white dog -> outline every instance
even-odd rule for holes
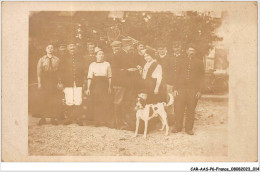
[[[143,137],[146,138],[148,125],[148,121],[154,117],[160,116],[159,117],[162,123],[162,128],[159,130],[163,131],[166,126],[166,130],[165,135],[168,135],[169,129],[168,123],[167,120],[167,114],[165,110],[165,107],[172,105],[174,101],[172,94],[170,94],[168,93],[170,99],[168,103],[162,102],[155,104],[146,104],[147,94],[141,93],[138,96],[137,102],[135,107],[136,113],[136,128],[135,132],[134,137],[136,137],[138,133],[139,123],[141,118],[143,120],[145,124],[144,133]],[[152,113],[149,111],[153,111]]]

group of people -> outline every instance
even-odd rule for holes
[[[204,75],[204,67],[202,59],[197,58],[194,46],[185,47],[185,52],[179,41],[174,42],[171,54],[167,52],[167,46],[162,44],[157,46],[156,50],[147,47],[144,42],[138,42],[135,48],[131,40],[125,39],[118,41],[113,41],[110,45],[111,51],[107,53],[103,48],[92,43],[88,43],[86,52],[80,51],[76,43],[71,38],[65,46],[67,50],[59,54],[57,58],[53,53],[55,48],[50,44],[46,46],[46,54],[38,60],[37,71],[38,87],[40,94],[39,98],[41,110],[39,125],[47,124],[46,118],[51,118],[51,123],[56,125],[60,123],[65,125],[73,123],[80,125],[84,125],[88,122],[92,122],[97,126],[103,126],[121,128],[121,129],[131,127],[131,122],[135,123],[135,101],[139,93],[144,93],[148,95],[147,103],[166,102],[168,93],[173,93],[175,98],[174,107],[167,108],[168,116],[174,116],[174,118],[168,118],[174,125],[172,132],[176,133],[182,131],[184,118],[185,115],[185,130],[187,134],[193,135],[194,114],[198,99],[200,98]]]

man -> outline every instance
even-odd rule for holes
[[[112,49],[112,52],[114,55],[118,52],[122,50],[121,47],[121,42],[119,41],[113,41],[110,45]]]
[[[95,61],[95,44],[91,42],[90,42],[88,43],[87,44],[87,50],[85,55],[84,58],[86,60],[92,59],[92,61]]]
[[[60,70],[60,80],[58,86],[59,88],[63,87],[65,96],[66,112],[67,119],[65,120],[64,124],[70,124],[74,122],[75,120],[80,126],[82,122],[80,121],[81,115],[82,93],[82,89],[84,81],[84,65],[83,58],[78,54],[77,49],[75,42],[71,39],[69,39],[67,46],[68,52],[64,58],[61,65]]]
[[[125,84],[123,80],[124,76],[123,77],[124,61],[124,57],[125,59],[124,53],[121,47],[122,43],[119,41],[113,41],[110,45],[112,49],[112,52],[108,57],[111,64],[112,71],[113,75],[113,81],[112,79],[114,94],[114,102],[113,100],[114,108],[114,113],[113,111],[114,116],[114,120],[115,128],[121,129],[124,128],[123,124],[125,120],[124,118],[122,104],[125,92]]]
[[[108,54],[106,54],[105,59],[105,61],[109,62],[112,66],[113,62],[115,65],[115,59],[119,58],[115,56],[119,56],[122,52],[122,45],[121,41],[113,41],[110,45],[111,48],[109,52],[108,50]]]
[[[112,60],[111,64],[113,76],[114,96],[114,100],[115,110],[114,115],[115,113],[115,118],[119,117],[120,119],[119,118],[121,124],[119,124],[121,129],[127,127],[127,118],[130,112],[130,105],[132,102],[133,97],[136,97],[135,93],[134,95],[135,90],[134,90],[136,86],[135,87],[136,82],[134,81],[137,75],[138,77],[139,75],[139,70],[137,69],[137,65],[135,64],[134,55],[131,51],[133,50],[132,44],[131,40],[125,39],[123,39],[122,42],[118,41],[114,41],[111,45],[113,52]]]
[[[124,113],[126,120],[130,128],[134,128],[135,122],[135,115],[134,106],[135,102],[138,92],[142,89],[141,85],[142,81],[140,73],[141,67],[135,54],[133,43],[131,39],[123,39],[122,42],[122,47],[124,59],[124,63],[122,72],[124,73],[124,77],[122,78],[124,81],[126,90],[125,93],[123,101],[123,105]]]
[[[157,48],[157,50],[158,54],[156,59],[162,67],[162,87],[164,91],[164,94],[162,94],[161,99],[161,101],[165,101],[166,103],[167,99],[167,93],[170,91],[168,90],[167,89],[167,85],[169,76],[171,76],[171,75],[168,70],[169,70],[170,58],[168,54],[167,53],[167,48],[165,44],[159,44]]]
[[[187,134],[192,135],[194,134],[193,130],[194,118],[195,109],[197,104],[198,99],[201,97],[201,92],[204,76],[204,66],[203,61],[195,57],[195,49],[190,45],[187,50],[187,56],[181,59],[179,62],[176,74],[176,81],[174,94],[175,98],[175,104],[176,122],[176,126],[173,131],[175,133],[182,131],[183,126],[184,112],[186,112],[185,126],[185,130]]]
[[[173,91],[176,86],[176,75],[179,62],[183,57],[182,52],[182,43],[179,41],[174,41],[172,44],[172,52],[169,63],[169,67],[167,73],[167,91],[169,92],[173,92]],[[167,108],[167,112],[169,116],[169,125],[173,125],[175,122],[174,106],[171,106]]]
[[[114,86],[120,86],[124,85],[123,82],[122,77],[124,77],[120,75],[122,75],[121,69],[123,69],[124,63],[124,57],[125,59],[124,53],[122,49],[122,43],[119,41],[114,41],[110,44],[112,51],[112,53],[108,55],[110,60],[109,60],[111,64],[112,70],[112,72],[114,76],[113,79],[114,77],[113,82],[112,80]]]
[[[62,43],[59,45],[58,52],[58,56],[62,61],[63,59],[63,58],[65,55],[67,51],[67,49],[66,44]]]
[[[183,57],[182,49],[182,45],[180,41],[174,41],[172,45],[172,58],[170,63],[171,67],[171,70],[173,74],[169,81],[170,81],[171,85],[174,86],[175,86],[176,82],[176,75],[178,64],[178,63]]]
[[[84,56],[83,58],[84,60],[85,72],[85,76],[87,76],[88,69],[90,64],[95,61],[96,61],[95,52],[95,44],[91,42],[90,41],[87,45],[87,51]]]
[[[143,67],[146,62],[144,58],[144,53],[146,49],[145,44],[144,42],[140,41],[141,42],[138,42],[137,46],[137,50],[136,57],[137,63],[139,66],[137,67],[141,69],[142,67],[143,69]]]

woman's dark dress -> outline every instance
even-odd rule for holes
[[[153,78],[152,75],[158,64],[155,60],[150,66],[147,72],[146,77],[147,78],[143,79],[143,88],[147,93],[148,95],[147,100],[147,104],[155,104],[159,102],[165,102],[165,98],[166,96],[163,90],[162,83],[160,86],[158,92],[158,94],[154,94],[154,90],[156,86],[156,78]],[[148,131],[149,132],[153,130],[155,130],[156,127],[160,122],[159,118],[151,118],[153,119],[149,120]],[[143,123],[141,123],[139,133],[143,133],[144,126]],[[152,113],[151,111],[150,113]]]
[[[62,92],[57,89],[58,79],[58,75],[57,66],[56,66],[59,60],[58,59],[54,65],[52,61],[50,64],[48,65],[52,67],[37,66],[41,68],[40,76],[41,78],[41,83],[42,87],[39,91],[39,103],[38,101],[40,111],[38,115],[34,115],[41,118],[62,118],[63,110],[62,103],[62,99],[63,97]],[[52,58],[56,58],[58,57],[54,57]],[[41,64],[44,65],[44,64],[45,63]]]
[[[90,92],[90,97],[92,108],[93,116],[94,120],[97,125],[107,123],[105,124],[109,124],[112,120],[111,114],[112,104],[112,97],[108,92],[109,84],[109,80],[112,76],[111,68],[109,63],[107,62],[94,62],[89,65],[88,79],[91,79]]]
[[[158,64],[157,62],[153,62],[149,68],[147,72],[146,78],[143,81],[143,89],[148,93],[148,97],[147,102],[149,104],[154,104],[156,103],[165,101],[165,94],[163,90],[162,83],[160,86],[158,92],[158,94],[154,94],[154,90],[156,86],[156,78],[152,78],[152,75]]]

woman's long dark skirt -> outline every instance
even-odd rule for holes
[[[57,89],[57,73],[55,72],[43,72],[41,79],[42,84],[42,88],[39,90],[38,91],[38,111],[39,109],[38,113],[33,115],[33,116],[43,118],[58,118],[58,119],[63,117],[63,112],[62,99],[63,97],[62,92]]]
[[[91,96],[93,107],[94,121],[97,123],[107,123],[111,122],[111,113],[112,103],[112,99],[111,95],[108,94],[108,79],[107,77],[95,76],[97,77],[93,77],[91,87]]]
[[[155,104],[159,102],[165,102],[167,101],[167,97],[165,88],[161,84],[158,91],[158,94],[154,94],[154,90],[156,85],[156,79],[150,78],[143,80],[143,88],[148,94],[147,103],[150,104]]]

